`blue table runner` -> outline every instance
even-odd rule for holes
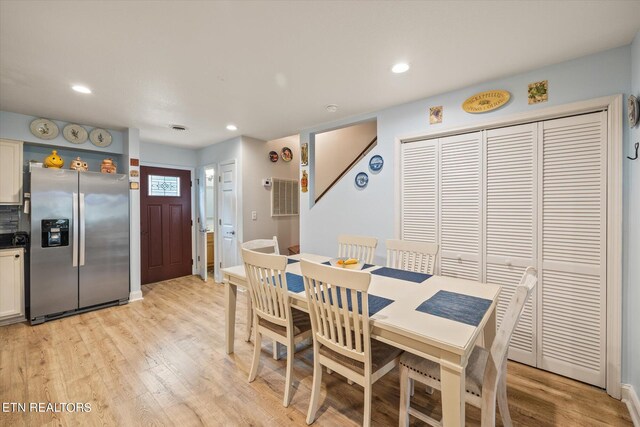
[[[372,316],[389,305],[394,302],[394,300],[370,294],[368,294],[369,316]],[[342,303],[342,299],[340,291],[340,287],[335,286],[330,295],[330,301],[333,302],[331,297],[335,294],[337,295],[338,305],[341,309],[343,307]],[[351,291],[347,289],[347,306],[350,311],[353,311],[351,293]],[[358,314],[362,314],[362,293],[357,293]]]
[[[421,303],[415,310],[429,314],[467,324],[473,326],[479,325],[487,310],[491,306],[492,301],[487,299],[466,295],[448,291],[440,290],[432,297]]]
[[[392,278],[400,280],[409,281],[416,283],[421,283],[433,276],[427,274],[414,272],[386,267],[382,267],[371,272],[371,274],[383,276]]]
[[[290,264],[298,263],[299,261],[300,260],[288,258],[287,263]]]
[[[304,286],[303,277],[299,275],[287,272],[286,275],[287,285],[288,291],[295,293],[305,292]]]

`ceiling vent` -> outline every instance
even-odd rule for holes
[[[187,127],[182,125],[172,124],[174,125],[170,125],[170,128],[177,131],[186,131],[187,129]]]

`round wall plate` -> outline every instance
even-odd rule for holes
[[[30,125],[30,130],[33,135],[41,139],[48,140],[54,139],[58,136],[59,132],[59,128],[55,123],[50,120],[42,118],[40,118],[32,121]]]
[[[106,130],[98,128],[94,128],[89,134],[89,138],[94,145],[98,147],[105,147],[109,146],[112,142],[112,137],[110,133]]]
[[[284,147],[281,151],[281,157],[284,162],[289,162],[291,161],[293,157],[292,150],[288,147]]]
[[[383,168],[384,162],[383,157],[379,155],[375,155],[370,159],[369,163],[369,167],[372,172],[378,172]]]
[[[639,107],[637,99],[634,95],[630,95],[628,99],[628,117],[629,125],[631,128],[635,127],[638,123],[639,114],[639,110],[640,106]]]
[[[67,124],[63,129],[63,135],[66,140],[72,143],[77,144],[81,144],[87,141],[88,135],[87,131],[82,126],[75,124]]]
[[[279,155],[275,150],[274,152],[273,150],[269,152],[269,157],[270,161],[274,163],[278,161],[279,159]]]
[[[366,172],[361,172],[356,175],[355,180],[355,184],[358,188],[363,189],[368,185],[369,178]]]

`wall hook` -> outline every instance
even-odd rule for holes
[[[631,160],[635,160],[638,159],[638,154],[640,143],[635,143],[635,157],[632,158],[632,157],[627,156],[627,158]]]

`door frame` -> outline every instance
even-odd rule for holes
[[[217,180],[215,190],[215,197],[216,201],[215,208],[215,221],[216,219],[214,239],[215,251],[219,256],[218,260],[214,259],[214,280],[218,283],[222,283],[222,275],[219,261],[222,248],[222,244],[219,218],[220,220],[220,208],[221,198],[219,194],[220,188],[221,170],[224,165],[234,164],[235,168],[236,202],[236,236],[237,242],[242,242],[243,231],[242,216],[242,183],[240,178],[242,172],[239,168],[239,163],[236,158],[224,160],[217,163],[215,168]],[[239,250],[239,243],[236,249],[237,253],[237,259],[240,259]]]
[[[195,168],[186,166],[173,165],[153,162],[148,162],[140,161],[140,166],[158,167],[162,168],[182,170],[188,170],[190,173],[191,187],[190,185],[191,193],[191,219],[192,223],[191,227],[192,255],[192,259],[196,260],[196,250],[197,244],[196,240],[197,236],[195,231],[196,227],[197,216],[195,200],[196,195],[194,183],[195,176]],[[195,261],[192,266],[192,275],[197,273],[197,266]]]
[[[617,399],[621,399],[622,331],[622,268],[623,208],[622,202],[623,190],[622,174],[623,170],[623,94],[617,94],[603,97],[509,115],[484,122],[446,128],[403,135],[394,137],[394,236],[400,239],[401,231],[401,144],[426,139],[431,139],[493,128],[515,125],[605,110],[607,111],[607,237],[607,266],[606,343],[606,390],[609,395]]]
[[[206,182],[203,182],[201,187],[200,178],[203,177],[206,179],[206,169],[214,169],[213,192],[213,204],[214,232],[214,273],[212,277],[216,282],[216,258],[218,254],[217,251],[217,226],[218,210],[217,201],[218,197],[217,193],[218,189],[218,182],[217,178],[218,174],[218,163],[210,163],[197,168],[197,191],[203,191],[203,197],[201,198],[198,192],[198,211],[196,214],[196,218],[194,221],[194,231],[199,240],[202,239],[201,233],[199,229],[201,224],[197,221],[200,210],[200,200],[205,200],[205,205],[208,201],[206,197]],[[196,245],[196,251],[197,259],[196,266],[197,274],[200,274],[200,262],[207,263],[207,252],[205,248],[204,253],[200,253],[199,249],[203,243],[206,249],[206,243],[198,241]],[[205,216],[204,221],[206,221],[206,205],[204,209]],[[207,279],[210,277],[207,273]]]

